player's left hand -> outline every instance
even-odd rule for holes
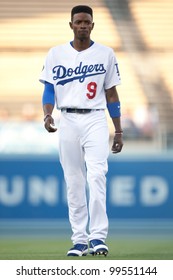
[[[121,152],[123,145],[122,134],[115,134],[113,141],[112,150],[113,153],[117,153]]]

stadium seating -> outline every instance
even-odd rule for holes
[[[172,124],[173,114],[173,81],[171,71],[171,66],[173,62],[173,19],[172,15],[173,9],[173,4],[172,0],[160,1],[162,0],[151,0],[149,1],[144,0],[140,1],[129,1],[129,6],[132,12],[135,21],[139,29],[141,35],[144,41],[148,51],[148,56],[150,57],[151,65],[150,71],[152,71],[151,78],[154,85],[155,82],[155,90],[152,91],[152,96],[149,97],[150,101],[152,99],[157,106],[159,112],[161,124],[167,132],[172,134],[173,128]]]
[[[135,20],[140,29],[140,31],[148,47],[154,51],[168,51],[173,49],[173,37],[171,36],[172,32],[173,20],[172,14],[173,10],[173,0],[167,0],[163,1],[161,0],[142,0],[138,1],[128,1],[133,14]]]

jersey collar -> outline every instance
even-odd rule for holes
[[[91,47],[94,43],[95,42],[91,40],[90,42],[90,46],[88,47]],[[74,48],[73,45],[73,41],[70,41],[71,46]]]

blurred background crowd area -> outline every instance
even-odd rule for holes
[[[38,81],[45,57],[50,47],[64,43],[73,39],[73,34],[69,27],[70,13],[72,6],[85,3],[93,8],[95,27],[91,36],[93,40],[106,45],[114,49],[118,60],[122,83],[118,88],[122,106],[122,126],[124,131],[125,149],[143,152],[151,150],[153,152],[164,151],[169,152],[173,150],[173,81],[172,76],[173,54],[173,0],[116,0],[74,1],[68,0],[64,1],[56,0],[0,0],[0,132],[0,153],[28,153],[32,152],[39,153],[51,153],[57,149],[57,137],[46,133],[43,126],[42,100],[43,85]],[[114,129],[111,120],[108,115],[108,120],[111,138],[114,134]],[[58,125],[59,113],[55,111],[53,116]]]

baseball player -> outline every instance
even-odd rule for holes
[[[42,101],[43,105],[45,129],[49,132],[54,132],[58,129],[54,126],[54,120],[52,116],[54,106],[61,111],[58,130],[59,134],[59,156],[62,167],[67,188],[67,199],[69,211],[69,219],[72,230],[72,239],[73,246],[67,253],[68,256],[82,256],[88,253],[103,255],[107,255],[108,251],[108,247],[105,243],[108,232],[108,219],[106,211],[106,175],[108,168],[107,160],[109,153],[109,133],[105,110],[107,108],[112,119],[115,129],[115,135],[112,147],[112,152],[117,153],[121,151],[123,145],[122,136],[122,131],[120,117],[120,103],[117,91],[116,86],[120,84],[120,75],[118,69],[118,64],[112,49],[97,43],[91,40],[90,35],[94,27],[93,18],[93,10],[88,6],[81,5],[72,7],[70,27],[73,31],[74,35],[74,40],[63,45],[53,47],[48,52],[40,79],[44,84],[44,89]],[[87,183],[89,188],[89,198],[87,201],[86,192],[86,187]]]

